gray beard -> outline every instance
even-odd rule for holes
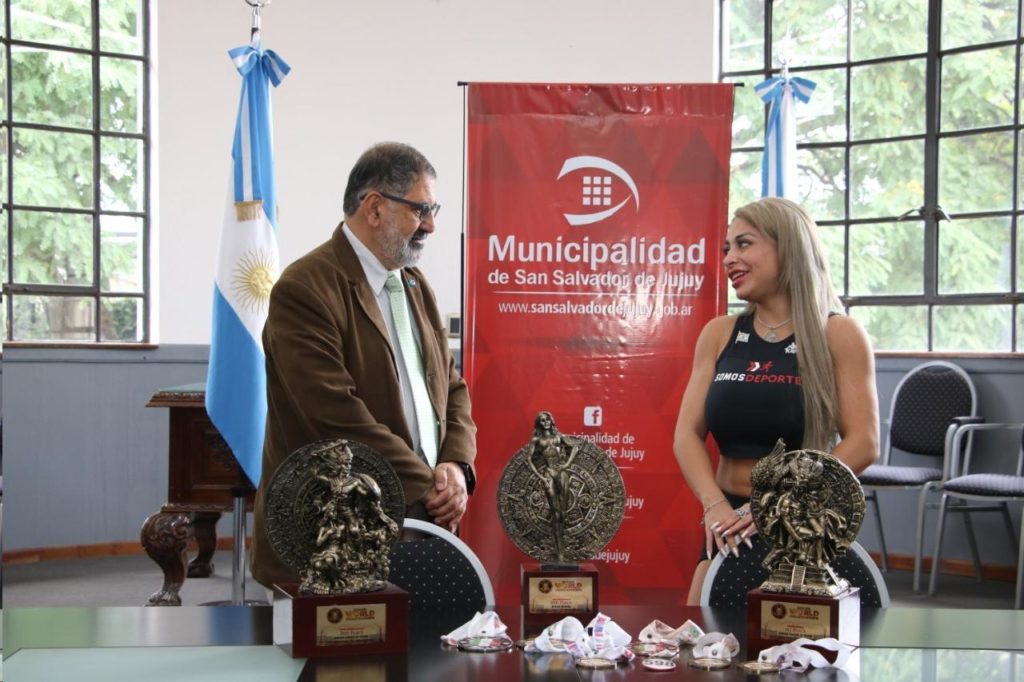
[[[407,239],[403,237],[394,224],[387,224],[384,229],[375,233],[378,245],[384,255],[394,266],[385,263],[389,268],[394,269],[413,266],[417,263],[422,252],[422,247],[413,247],[411,237]]]

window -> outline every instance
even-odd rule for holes
[[[149,247],[148,0],[1,0],[0,105],[3,120],[0,138],[0,195],[2,199],[0,264],[4,281],[0,320],[5,340],[40,342],[148,342],[149,298]]]
[[[765,109],[753,86],[788,65],[790,75],[808,78],[818,85],[809,103],[797,105],[798,199],[817,220],[829,251],[835,285],[851,315],[861,320],[879,351],[1024,352],[1024,244],[1020,228],[1024,182],[1021,113],[1021,20],[1018,0],[721,0],[721,80],[739,83],[733,131],[731,210],[759,197]]]

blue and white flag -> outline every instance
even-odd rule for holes
[[[755,86],[755,91],[762,100],[769,104],[769,113],[765,136],[765,147],[762,165],[762,197],[775,196],[796,199],[796,157],[797,149],[796,138],[795,101],[808,102],[817,84],[804,78],[784,76],[773,77]]]
[[[276,232],[277,213],[272,146],[272,124],[269,83],[276,87],[291,68],[272,51],[260,49],[259,41],[228,51],[243,79],[232,149],[232,175],[220,243],[214,291],[212,337],[205,399],[207,412],[253,485],[259,482],[267,407],[265,361],[261,337],[267,314],[270,291],[279,274],[279,259]]]

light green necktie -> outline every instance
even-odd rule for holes
[[[401,353],[409,376],[421,449],[429,466],[434,468],[437,458],[437,428],[426,385],[423,362],[412,331],[410,315],[406,300],[403,284],[395,272],[389,272],[384,285],[389,293],[391,309]]]

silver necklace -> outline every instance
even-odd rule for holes
[[[770,325],[766,323],[755,313],[755,320],[768,330],[767,331],[763,338],[769,342],[775,342],[779,340],[779,337],[775,330],[779,329],[787,324],[791,321],[791,317],[775,325]]]

